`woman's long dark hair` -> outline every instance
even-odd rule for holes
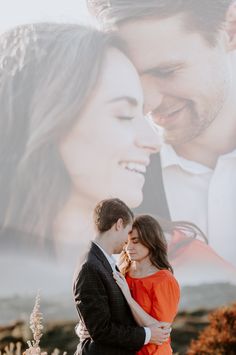
[[[153,217],[149,215],[140,215],[135,218],[132,228],[133,230],[137,231],[139,242],[146,247],[149,251],[149,256],[151,263],[155,266],[160,270],[167,269],[173,273],[173,269],[168,260],[167,253],[167,243],[162,229],[160,225],[157,220]],[[128,256],[124,250],[121,256],[121,262],[120,266],[121,272],[125,274],[129,270],[131,263]]]
[[[170,270],[173,274],[173,269],[168,259],[174,259],[179,249],[193,242],[198,237],[202,238],[204,242],[208,243],[207,239],[201,230],[193,223],[182,221],[173,222],[159,217],[154,217],[150,215],[138,215],[135,219],[132,228],[136,230],[138,234],[140,243],[147,247],[150,253],[150,259],[153,265],[154,265],[159,269],[165,269]],[[183,233],[186,237],[174,244],[169,251],[164,232],[168,234],[172,235],[175,230]],[[120,256],[119,265],[121,272],[125,275],[131,266],[131,262],[124,248]]]
[[[44,246],[46,242],[52,245],[53,237],[53,223],[60,210],[68,199],[71,187],[71,182],[58,150],[58,144],[61,140],[77,121],[88,99],[91,95],[99,78],[100,71],[107,48],[120,46],[110,35],[80,25],[44,23],[39,24],[20,26],[0,36],[0,166],[0,229],[3,238],[3,231],[9,230],[21,233],[27,239],[27,243],[36,244]]]

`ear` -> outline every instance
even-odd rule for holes
[[[122,218],[119,218],[116,223],[116,230],[120,231],[123,227],[123,222]]]
[[[225,29],[228,35],[228,44],[227,46],[229,51],[236,49],[236,1],[232,1],[234,2],[229,6],[226,16]]]

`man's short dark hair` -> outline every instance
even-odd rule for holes
[[[124,221],[123,222],[124,227],[133,222],[134,215],[127,205],[124,202],[117,198],[113,198],[109,199],[103,200],[97,204],[94,210],[94,222],[96,227],[99,232],[105,232],[112,228],[112,227],[120,218]]]
[[[106,27],[115,25],[119,26],[126,22],[135,21],[146,18],[157,18],[162,19],[181,14],[185,15],[185,24],[186,30],[201,33],[206,40],[213,46],[216,42],[218,33],[224,24],[226,13],[233,0],[87,0],[88,7],[101,23],[105,24]]]

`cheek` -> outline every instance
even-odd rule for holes
[[[152,78],[147,77],[149,78],[144,77],[141,81],[143,89],[144,97],[144,104],[147,105],[151,101],[155,101],[157,92],[161,89],[157,82],[157,81]]]
[[[65,166],[69,174],[72,175],[77,174],[79,170],[83,165],[84,161],[83,157],[83,153],[81,147],[79,147],[77,142],[73,140],[72,139],[71,141],[69,137],[60,145],[60,153]]]
[[[149,255],[149,252],[147,248],[142,248],[142,255],[146,257],[147,256]]]
[[[96,180],[103,177],[102,174],[104,172],[108,165],[107,163],[109,159],[107,149],[100,149],[91,143],[84,140],[77,138],[79,139],[67,140],[60,146],[60,151],[62,159],[67,170],[71,178],[74,182],[78,181],[83,182]]]
[[[196,88],[200,87],[198,85],[197,87],[196,79],[186,72],[185,74],[180,75],[176,75],[169,79],[164,80],[164,78],[161,82],[160,85],[162,88],[164,95],[165,95],[178,98],[178,99],[187,100],[191,99],[195,94]]]

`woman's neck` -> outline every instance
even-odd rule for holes
[[[144,277],[152,274],[159,270],[158,269],[155,265],[153,265],[148,257],[139,261],[134,261],[131,263],[130,274],[133,276],[140,276]]]

